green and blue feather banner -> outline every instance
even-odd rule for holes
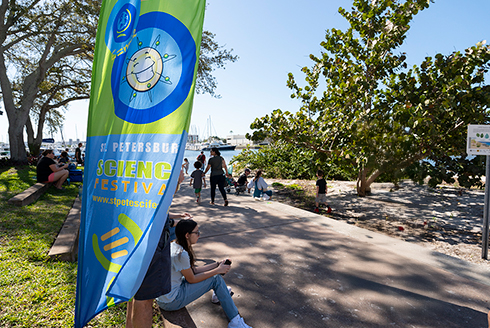
[[[98,29],[94,61],[88,125],[82,204],[75,313],[75,327],[82,327],[98,314],[113,305],[130,300],[139,288],[158,243],[176,187],[186,143],[192,108],[205,7],[205,0],[103,0]]]

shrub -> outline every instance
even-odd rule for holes
[[[232,159],[230,163],[234,163],[240,171],[247,167],[253,170],[260,169],[264,170],[264,176],[271,178],[286,179],[316,179],[315,174],[318,169],[322,169],[325,173],[326,179],[345,180],[350,180],[355,179],[357,175],[353,166],[349,163],[340,164],[333,159],[329,154],[321,153],[284,143],[275,143],[257,150],[251,149],[246,149]]]

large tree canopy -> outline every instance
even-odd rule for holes
[[[87,94],[86,80],[89,69],[85,62],[90,60],[95,38],[95,27],[99,6],[97,1],[87,0],[75,2],[64,0],[54,2],[34,0],[2,0],[0,9],[0,84],[5,109],[9,122],[9,138],[12,160],[22,162],[26,161],[23,133],[24,126],[28,125],[28,133],[33,130],[29,120],[29,115],[32,109],[36,109],[41,127],[44,123],[44,114],[51,109],[61,107],[67,99],[79,99],[79,95]]]
[[[71,101],[89,98],[92,61],[101,0],[72,1],[68,0],[51,1],[29,0],[2,0],[0,8],[0,80],[1,95],[9,122],[9,138],[12,160],[19,162],[26,161],[23,133],[24,126],[27,132],[29,148],[34,155],[38,153],[42,140],[45,124],[54,132],[62,125],[64,112]],[[224,67],[227,62],[235,62],[238,57],[232,54],[232,50],[225,49],[216,42],[212,33],[204,30],[201,47],[196,88],[197,93],[208,93],[215,97],[217,83],[212,73],[215,69]]]
[[[443,155],[460,155],[465,147],[466,124],[480,124],[488,122],[488,108],[490,97],[490,87],[484,84],[484,75],[489,68],[490,48],[481,42],[463,52],[455,52],[449,55],[438,54],[433,58],[428,57],[419,65],[407,70],[406,53],[396,53],[396,49],[403,43],[412,17],[429,6],[429,0],[355,0],[351,12],[340,8],[339,12],[351,25],[345,32],[335,29],[327,30],[325,40],[321,44],[325,51],[319,56],[309,55],[314,63],[311,68],[302,68],[307,85],[300,88],[291,72],[289,76],[288,85],[293,91],[292,97],[300,99],[303,104],[297,113],[284,112],[278,109],[271,114],[255,120],[250,127],[254,130],[252,138],[258,140],[268,137],[275,141],[285,141],[298,146],[329,154],[331,161],[353,161],[358,167],[358,194],[362,196],[369,192],[371,183],[382,173],[392,173],[430,156]]]

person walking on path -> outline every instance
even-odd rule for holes
[[[186,306],[197,299],[210,290],[213,289],[229,321],[228,328],[252,328],[245,323],[231,297],[230,292],[222,276],[230,270],[231,261],[224,260],[198,267],[195,264],[195,255],[192,246],[197,243],[200,236],[199,228],[196,222],[191,219],[179,221],[176,226],[176,241],[171,243],[171,261],[172,265],[171,280],[171,291],[161,296],[156,299],[157,303],[163,310],[170,311],[176,311]]]
[[[195,170],[191,174],[190,185],[193,186],[196,197],[196,203],[200,204],[200,200],[202,187],[206,188],[205,175],[201,169],[202,163],[198,161],[197,160],[194,164]]]
[[[315,207],[314,211],[315,213],[319,213],[319,204],[323,204],[327,206],[327,213],[331,213],[332,209],[331,208],[327,203],[326,192],[327,194],[327,184],[325,179],[324,178],[324,173],[322,170],[318,170],[316,174],[316,175],[318,179],[316,182],[316,192]]]
[[[210,152],[212,157],[208,160],[208,165],[203,173],[205,174],[211,169],[210,183],[211,187],[211,200],[210,204],[214,205],[215,196],[216,190],[217,185],[223,198],[224,202],[224,206],[228,206],[227,194],[224,188],[225,182],[225,175],[227,171],[226,161],[220,155],[220,151],[216,148],[212,148]]]
[[[202,150],[200,155],[198,155],[197,160],[198,161],[202,163],[202,168],[206,167],[205,166],[206,161],[206,157],[203,151]]]
[[[62,186],[65,181],[69,176],[69,172],[67,169],[69,164],[65,164],[59,165],[54,159],[55,156],[53,150],[49,149],[42,153],[43,156],[40,160],[37,166],[37,181],[43,183],[54,183],[54,185],[57,189],[62,190]]]

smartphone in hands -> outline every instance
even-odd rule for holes
[[[231,260],[227,259],[226,259],[224,263],[226,265],[231,265],[232,264]],[[221,274],[223,276],[226,274]]]

